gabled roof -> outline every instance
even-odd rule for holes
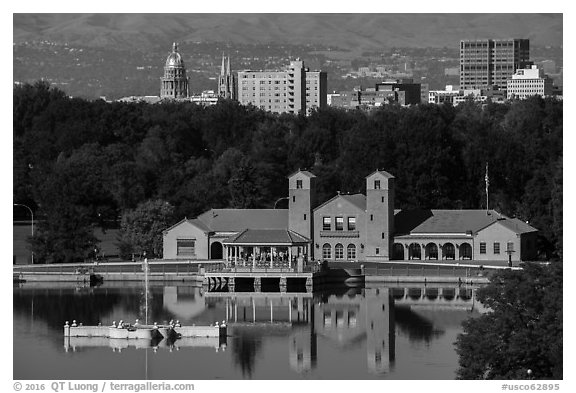
[[[497,221],[500,218],[509,219],[494,210],[485,211],[487,210],[431,210],[415,209],[413,210],[402,210],[395,215],[395,231],[396,235],[426,233],[464,233],[469,232],[474,233]]]
[[[285,229],[245,229],[245,230],[226,239],[223,243],[226,244],[260,244],[281,245],[304,244],[309,243],[310,239],[300,235],[296,232]]]
[[[341,198],[345,200],[356,207],[364,211],[366,210],[366,196],[363,194],[337,194],[332,198],[315,208],[314,211],[318,210],[324,206],[329,204],[339,198]]]
[[[533,232],[538,231],[537,229],[522,221],[516,218],[509,218],[502,220],[497,220],[496,222],[502,225],[512,231],[518,234]],[[492,223],[487,226],[493,225]],[[483,229],[485,228],[480,228]]]
[[[188,221],[191,223],[196,226],[200,229],[206,233],[211,232],[211,229],[207,226],[201,221],[197,218],[196,219],[190,220]]]
[[[316,176],[312,173],[308,171],[304,170],[299,170],[297,171],[296,171],[287,176],[287,178],[290,178],[299,173],[300,173],[310,178],[315,178]]]
[[[366,196],[363,194],[341,194],[340,197],[341,197],[350,203],[359,208],[363,210],[366,210]]]
[[[389,179],[392,178],[396,178],[393,175],[385,171],[381,170],[377,170],[365,177],[367,178],[375,174],[375,173],[379,173],[383,175],[385,177]]]
[[[185,218],[184,219],[164,230],[163,229],[163,233],[165,233],[180,225],[184,223],[188,223],[195,226],[204,232],[208,233],[212,231],[203,223],[197,219],[192,219],[192,220]]]
[[[237,232],[246,229],[287,229],[288,225],[288,209],[212,209],[200,215],[197,219],[206,227],[215,232]]]

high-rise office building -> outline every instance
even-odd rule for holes
[[[326,82],[326,73],[322,71],[309,71],[301,60],[291,61],[287,69],[283,71],[238,71],[238,99],[241,104],[246,105],[251,104],[265,110],[277,113],[292,113],[296,114],[300,112],[307,113],[314,107],[325,107],[327,91]]]
[[[529,39],[484,39],[482,40],[464,40],[460,41],[460,89],[481,89],[491,87],[498,89],[506,89],[507,82],[517,69],[523,68],[531,64],[529,60]]]

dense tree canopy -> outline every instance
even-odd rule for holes
[[[134,209],[125,211],[122,217],[120,231],[120,246],[121,254],[125,257],[136,254],[139,256],[145,255],[149,257],[162,257],[163,245],[163,237],[162,232],[169,227],[172,219],[174,208],[168,202],[161,200],[152,200],[141,203]]]
[[[459,335],[456,343],[460,367],[457,373],[459,379],[563,379],[563,322],[562,307],[563,302],[562,283],[562,262],[554,262],[548,267],[530,263],[521,271],[506,270],[492,277],[490,284],[478,290],[477,297],[490,311],[482,316],[467,320],[464,324],[464,332]]]
[[[51,255],[57,241],[70,225],[83,229],[100,222],[119,221],[126,211],[148,200],[162,199],[174,206],[173,224],[185,216],[193,217],[210,208],[241,207],[271,208],[278,198],[286,196],[286,176],[299,168],[307,168],[318,176],[317,196],[321,202],[337,193],[355,193],[364,191],[364,177],[377,168],[385,169],[396,177],[396,208],[485,208],[484,173],[487,162],[490,168],[490,206],[507,215],[517,217],[540,229],[540,253],[543,258],[552,258],[561,254],[562,201],[562,102],[537,97],[505,104],[478,104],[467,102],[456,107],[445,105],[420,105],[408,108],[390,104],[368,113],[330,108],[315,111],[309,116],[277,115],[225,100],[212,107],[202,107],[191,103],[171,102],[156,104],[93,101],[71,98],[44,82],[15,86],[14,91],[14,145],[13,192],[14,202],[32,206],[39,218],[45,218],[38,234],[37,255]],[[92,239],[87,238],[71,248],[70,258],[79,258]]]

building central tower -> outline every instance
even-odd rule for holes
[[[189,80],[186,75],[186,71],[183,59],[179,52],[177,43],[173,43],[173,49],[171,54],[167,58],[164,69],[164,75],[161,79],[161,87],[160,98],[163,99],[169,98],[174,99],[188,98],[189,94]]]
[[[394,180],[394,176],[385,171],[377,170],[366,178],[366,246],[365,253],[367,261],[382,261],[389,260],[394,238],[394,197],[395,193]]]

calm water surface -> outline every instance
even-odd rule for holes
[[[156,343],[98,338],[72,338],[65,340],[63,336],[63,322],[74,319],[87,325],[108,324],[121,319],[133,323],[136,318],[144,320],[146,300],[143,286],[124,283],[106,283],[99,287],[89,288],[24,284],[13,289],[14,379],[160,379],[165,380],[260,379],[454,379],[458,361],[453,344],[461,330],[461,321],[483,312],[479,303],[474,301],[472,288],[449,287],[429,290],[396,286],[360,289],[340,288],[315,294],[297,293],[206,293],[200,288],[186,285],[151,286],[148,297],[149,322],[162,322],[177,318],[184,325],[204,325],[224,320],[228,321],[228,337],[225,344],[216,339],[180,339],[173,343],[163,341]]]

